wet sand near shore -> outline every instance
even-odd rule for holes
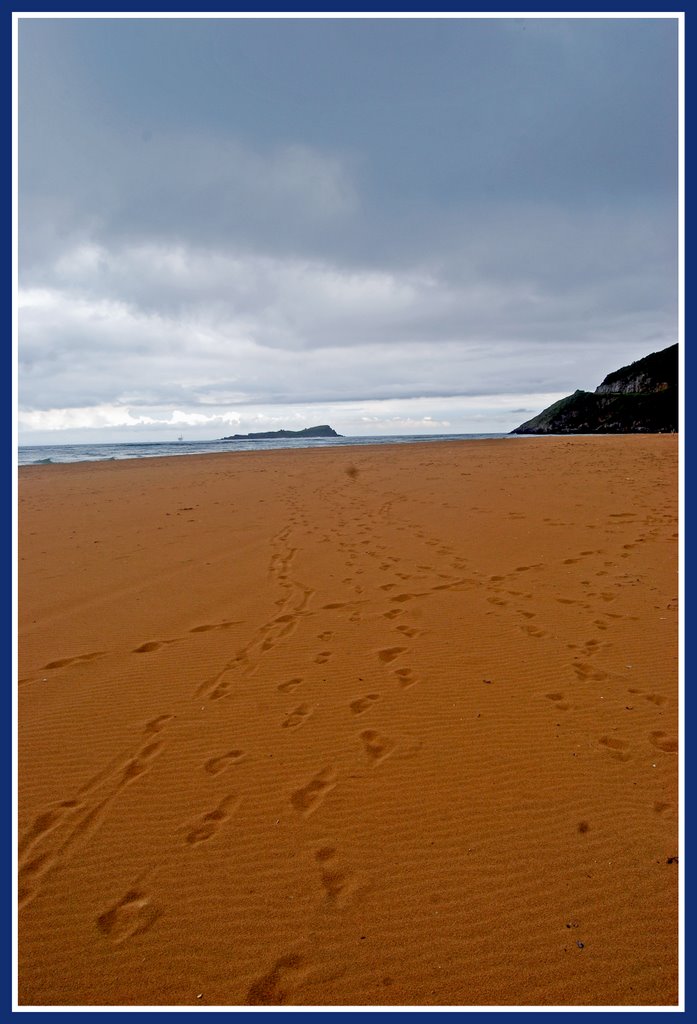
[[[520,439],[228,454],[22,468],[19,480],[19,1005],[283,1006],[674,1005],[678,981],[678,608],[677,437],[637,436]]]

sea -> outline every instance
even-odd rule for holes
[[[223,452],[245,452],[265,450],[312,448],[359,447],[369,445],[400,445],[427,442],[496,439],[505,438],[514,439],[517,435],[497,433],[469,434],[394,435],[384,436],[351,436],[332,438],[307,438],[248,440],[171,441],[56,445],[38,445],[18,446],[18,462],[20,466],[120,460],[208,454]]]

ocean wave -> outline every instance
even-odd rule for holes
[[[440,434],[436,435],[404,435],[350,436],[334,438],[293,438],[260,440],[251,442],[247,439],[235,441],[214,440],[189,442],[140,442],[32,446],[19,446],[18,465],[46,465],[54,463],[66,463],[128,460],[170,456],[199,455],[223,452],[257,452],[269,450],[294,450],[311,447],[334,448],[352,446],[421,443],[429,441],[450,441],[504,438],[511,440],[519,439],[517,435],[489,434]],[[46,450],[52,454],[45,457]]]

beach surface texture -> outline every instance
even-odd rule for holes
[[[674,1005],[678,997],[678,614],[677,437],[640,435],[506,440],[244,453],[23,468],[20,472],[18,755],[19,1005],[189,1006]]]

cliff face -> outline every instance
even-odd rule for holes
[[[653,393],[664,390],[669,386],[665,383],[656,385],[650,376],[643,374],[639,374],[626,382],[621,380],[610,383],[603,383],[596,388],[595,394],[610,394],[625,393],[623,394]]]
[[[651,433],[674,432],[678,430],[678,348],[677,344],[658,353],[654,353],[608,375],[594,392],[577,391],[573,394],[557,402],[510,433],[519,434],[620,433]]]
[[[678,345],[676,344],[660,352],[651,354],[629,365],[609,374],[596,389],[595,394],[614,393],[635,394],[640,393],[647,394],[659,392],[672,388],[678,389]]]

